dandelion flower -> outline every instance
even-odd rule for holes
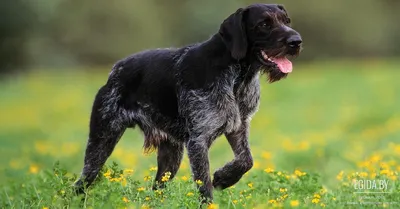
[[[272,155],[270,152],[265,152],[265,150],[262,154],[262,157],[267,160],[271,159]]]
[[[157,167],[152,167],[148,170],[153,171],[157,171]]]
[[[189,192],[188,194],[187,192],[187,196],[192,197],[190,196],[194,196],[194,193],[193,192]]]
[[[319,203],[320,200],[316,198],[314,198],[313,200],[312,198],[312,203],[316,204]]]
[[[33,164],[34,165],[30,165],[29,170],[30,173],[34,174],[38,173],[39,169],[39,167],[37,165]]]
[[[251,182],[247,184],[249,188],[253,188],[253,182],[252,184]]]
[[[300,177],[306,175],[306,173],[305,172],[301,172],[301,171],[296,169],[294,173],[296,176]]]
[[[204,183],[200,180],[196,180],[196,182],[195,180],[196,184],[200,185],[200,186]]]
[[[111,173],[112,175],[111,170],[108,170],[102,175],[108,179],[112,178],[111,177]]]
[[[338,175],[336,177],[340,182],[343,178],[344,171],[340,171]]]
[[[383,169],[385,170],[381,170],[380,173],[382,175],[386,175],[390,173],[391,172],[387,169]]]
[[[281,188],[278,190],[282,193],[286,192],[288,190],[285,188]]]
[[[145,176],[144,179],[145,183],[146,182],[150,181],[152,177],[150,176]]]
[[[268,202],[272,204],[277,202],[275,201],[277,200],[272,199],[268,201]]]
[[[297,200],[293,200],[291,201],[290,202],[290,206],[295,207],[299,206],[299,201]]]
[[[235,206],[238,202],[238,200],[233,200],[234,201],[232,201],[234,205],[235,203]]]
[[[133,173],[133,169],[126,169],[122,172],[126,175],[132,175]]]
[[[326,205],[323,203],[320,204],[321,207],[325,207]]]
[[[148,201],[152,198],[149,197],[146,197],[145,200]]]
[[[141,209],[150,209],[150,207],[148,205],[144,204],[141,206]]]
[[[144,187],[140,187],[136,190],[140,192],[145,190],[145,188]]]
[[[314,198],[316,198],[320,199],[322,197],[318,194],[314,194]]]
[[[188,181],[188,177],[184,176],[183,177],[182,175],[181,180],[186,181]]]
[[[129,199],[125,197],[123,197],[122,200],[123,202],[128,203],[129,201]]]
[[[171,173],[170,172],[166,172],[162,178],[161,181],[164,182],[168,181],[170,179]]]
[[[275,171],[271,168],[269,167],[263,170],[267,173],[271,173]]]
[[[212,203],[208,205],[207,208],[208,209],[218,209],[219,208],[217,204],[214,204]]]

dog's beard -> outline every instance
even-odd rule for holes
[[[272,83],[280,80],[287,77],[288,74],[287,73],[283,73],[276,65],[271,66],[267,66],[260,64],[260,66],[261,72],[267,74],[267,79],[269,83]]]

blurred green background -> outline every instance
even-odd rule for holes
[[[243,0],[183,0],[157,1],[119,0],[113,1],[43,0],[37,1],[7,0],[0,3],[0,176],[0,182],[17,181],[28,173],[35,174],[51,166],[57,159],[72,173],[79,173],[83,163],[83,154],[86,143],[91,105],[98,88],[106,82],[108,73],[113,63],[132,53],[151,48],[178,46],[205,40],[217,31],[221,22],[238,8],[254,2]],[[256,162],[255,169],[273,168],[290,170],[297,168],[320,173],[326,184],[334,185],[336,174],[342,170],[357,170],[360,162],[375,156],[382,160],[398,162],[400,158],[400,86],[398,81],[400,64],[400,23],[400,0],[309,0],[303,1],[277,0],[272,3],[283,3],[293,19],[293,27],[303,35],[304,49],[300,57],[294,61],[294,72],[286,79],[270,86],[263,77],[261,106],[252,123],[251,144]],[[127,131],[111,158],[124,166],[123,167],[145,172],[155,164],[155,153],[148,156],[141,154],[143,140],[139,130]],[[226,141],[221,139],[211,149],[212,169],[216,168],[231,160],[233,156]],[[186,156],[180,172],[189,173]],[[400,172],[400,165],[394,163],[392,169]]]

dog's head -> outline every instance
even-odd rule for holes
[[[292,64],[288,57],[298,55],[301,49],[302,40],[300,34],[289,26],[291,21],[286,10],[282,5],[266,4],[254,4],[245,8],[241,8],[227,18],[221,25],[219,33],[222,37],[225,44],[230,51],[233,58],[237,60],[246,60],[255,61],[262,65],[263,70],[269,73],[269,81],[273,82],[285,77],[292,71]]]

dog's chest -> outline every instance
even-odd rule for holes
[[[259,105],[260,95],[260,93],[259,72],[255,72],[255,73],[244,78],[236,81],[236,88],[234,88],[235,99],[240,111],[240,113],[243,119],[247,119],[253,115],[257,110]]]

